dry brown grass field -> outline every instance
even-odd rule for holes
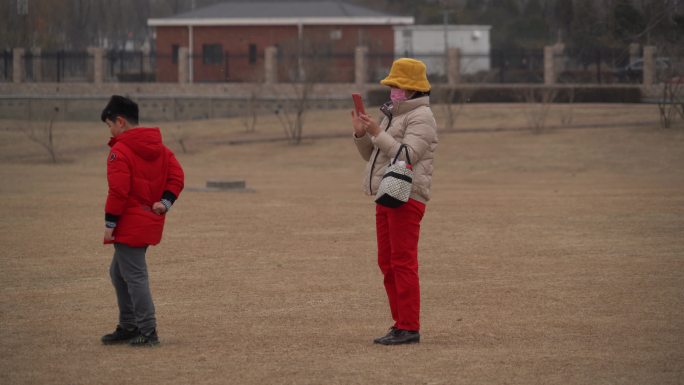
[[[115,327],[117,314],[115,296],[107,272],[113,249],[101,245],[108,130],[94,115],[92,123],[56,122],[54,129],[59,162],[51,165],[46,152],[24,135],[25,128],[43,129],[47,122],[0,121],[0,384],[630,384],[684,384],[684,126],[660,130],[654,105],[593,105],[553,106],[548,124],[555,127],[538,136],[520,128],[525,127],[524,105],[469,105],[459,112],[454,131],[441,131],[431,201],[424,217],[419,252],[422,293],[422,341],[419,345],[392,347],[372,345],[372,338],[384,333],[391,322],[375,257],[374,206],[360,190],[363,163],[351,141],[347,111],[313,111],[307,115],[304,133],[320,135],[297,146],[278,141],[229,146],[231,140],[274,138],[283,132],[275,117],[260,117],[255,133],[246,133],[239,119],[159,123],[169,146],[175,150],[185,169],[187,188],[169,215],[163,242],[147,252],[162,344],[158,348],[138,349],[101,345],[98,338]],[[193,192],[211,179],[243,179],[254,192]],[[559,126],[563,115],[572,114],[574,128]],[[175,138],[186,138],[187,153],[182,153]],[[438,121],[444,111],[437,105]]]

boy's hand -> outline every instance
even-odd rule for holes
[[[160,202],[155,202],[152,207],[152,211],[159,215],[166,213],[167,210],[165,205]]]
[[[106,244],[107,242],[111,243],[114,239],[113,233],[114,229],[115,228],[105,228],[104,236],[104,240]]]

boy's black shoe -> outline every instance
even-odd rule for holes
[[[133,329],[124,329],[117,325],[116,329],[113,333],[107,334],[101,337],[102,343],[106,345],[123,343],[128,341],[138,336],[140,333],[137,327]]]
[[[148,334],[144,334],[140,333],[139,335],[134,338],[129,340],[128,342],[130,346],[138,347],[141,346],[155,346],[159,344],[159,339],[156,330],[154,330]]]
[[[389,330],[387,334],[381,337],[376,338],[372,341],[377,344],[381,343],[381,341],[394,335],[394,334],[398,329],[397,327],[393,326],[389,329]]]
[[[392,335],[385,338],[379,340],[378,343],[384,345],[394,345],[407,344],[418,343],[420,340],[420,335],[418,331],[413,331],[397,329]]]

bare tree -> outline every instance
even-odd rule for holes
[[[285,52],[296,52],[296,54],[285,54],[286,68],[290,68],[289,77],[292,82],[292,87],[284,102],[280,104],[275,112],[284,130],[287,137],[292,144],[300,144],[305,120],[305,115],[309,107],[309,102],[316,82],[325,82],[330,75],[332,57],[329,44],[324,41],[317,41],[313,39],[299,39],[283,46]]]
[[[34,129],[34,122],[29,122],[29,129],[24,131],[24,132],[30,140],[38,144],[48,152],[52,163],[57,163],[57,156],[53,138],[53,127],[54,121],[59,112],[59,107],[55,106],[53,110],[53,113],[48,125],[45,129],[38,132]]]
[[[260,103],[258,97],[260,93],[260,86],[255,86],[250,89],[248,100],[247,98],[246,103],[246,108],[242,109],[242,113],[240,116],[242,125],[245,127],[245,132],[254,132],[256,128],[257,120],[258,117],[257,110],[258,103]],[[255,84],[262,84],[260,82]]]
[[[279,104],[275,112],[284,130],[286,136],[292,145],[301,143],[305,114],[308,108],[308,103],[314,83],[311,82],[292,83],[292,92],[287,100],[283,103]]]
[[[660,124],[661,128],[670,128],[678,115],[684,120],[684,61],[684,50],[678,42],[671,43],[662,39],[656,51],[666,59],[668,64],[661,68],[656,62],[656,69],[660,83],[659,85],[661,92],[657,102]]]
[[[172,130],[171,134],[175,142],[180,146],[181,150],[184,154],[188,152],[187,143],[188,135],[186,131],[182,128],[181,124],[175,124],[174,130]]]
[[[527,104],[523,111],[528,122],[528,126],[533,134],[540,134],[546,132],[547,127],[546,124],[551,105],[556,99],[558,90],[550,88],[544,87],[542,88],[527,88],[522,91],[522,98]]]
[[[662,90],[662,95],[660,99],[658,99],[658,106],[660,121],[661,128],[670,128],[675,118],[679,115],[684,119],[684,94],[683,83],[679,80],[670,80],[663,83]]]
[[[446,116],[445,129],[452,130],[458,117],[461,113],[466,103],[470,102],[472,95],[478,88],[465,86],[465,83],[458,86],[448,86],[443,96],[444,100],[443,108]],[[496,74],[491,71],[482,71],[468,77],[468,82],[471,84],[487,83],[492,81]],[[465,68],[467,72],[467,66]]]
[[[461,112],[467,100],[465,94],[465,88],[458,89],[455,87],[449,86],[444,93],[443,107],[446,117],[444,126],[446,130],[450,130],[454,127],[457,117]],[[454,102],[458,95],[458,102]]]
[[[560,124],[565,127],[572,125],[574,118],[574,112],[575,90],[573,86],[566,88],[567,106],[563,106],[564,108],[560,112]]]

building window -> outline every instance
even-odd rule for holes
[[[249,64],[256,64],[257,60],[257,48],[256,44],[249,44]]]
[[[172,50],[172,63],[174,64],[178,64],[178,55],[180,46],[177,44],[173,44],[172,47],[171,52]]]
[[[341,40],[342,36],[342,30],[338,29],[336,29],[330,31],[330,39],[333,40]]]
[[[223,50],[221,44],[203,44],[203,64],[219,64],[223,63]]]

